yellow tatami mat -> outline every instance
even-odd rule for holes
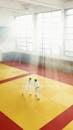
[[[24,87],[26,83],[26,81],[29,76],[27,76],[23,78],[22,78],[12,81],[0,85],[0,110],[6,115],[20,126],[25,130],[38,130],[44,125],[50,121],[65,110],[67,108],[71,105],[73,104],[73,86],[68,85],[57,81],[46,78],[41,76],[36,75],[32,74],[34,75],[30,75],[33,79],[37,78],[39,80],[40,86],[40,100],[38,101],[35,96],[34,89],[32,89],[32,93],[31,97],[28,93],[24,92],[24,96],[22,96],[23,85]],[[68,130],[68,129],[64,129],[64,130]],[[73,130],[73,129],[70,129],[69,130]],[[68,100],[68,104],[67,102]]]
[[[73,130],[73,121],[72,121],[62,130]]]
[[[11,67],[7,65],[1,64],[0,62],[0,80],[2,80],[16,76],[23,74],[26,74],[27,72],[13,67]]]

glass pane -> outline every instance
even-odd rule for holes
[[[41,47],[42,51],[45,55],[47,55],[51,54],[51,48],[53,48],[52,50],[52,54],[54,54],[59,55],[60,53],[60,45],[62,45],[63,35],[63,29],[62,16],[61,11],[52,11],[54,12],[44,13],[40,14],[42,15],[38,15],[37,20],[37,25],[41,25],[41,29],[40,26],[37,26],[38,30],[37,28],[38,32],[40,32],[41,37],[39,35],[37,36],[40,37],[40,38],[37,39],[39,40],[41,38],[40,42],[41,41],[42,41],[41,44],[42,42],[42,47],[40,46],[38,47]],[[38,24],[39,23],[41,24]]]
[[[24,16],[20,16],[16,18],[16,28],[15,26],[16,30],[16,40],[18,44],[18,47],[19,45],[21,49],[22,47],[23,49],[28,51],[31,50],[32,50],[32,46],[33,34],[33,26],[32,15],[26,15]],[[27,47],[28,45],[26,44],[31,43],[29,47]],[[23,47],[22,46],[23,44]]]
[[[65,40],[65,50],[72,51],[73,53],[73,40]]]
[[[71,27],[73,27],[73,15],[69,15],[71,16],[67,16],[66,19],[66,26]]]

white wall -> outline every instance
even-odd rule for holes
[[[12,51],[16,48],[15,47],[14,34],[11,33],[11,28],[12,30],[11,25],[14,19],[14,15],[13,17],[12,14],[9,12],[2,10],[0,12],[0,50],[2,50],[2,52]]]
[[[0,9],[0,26],[8,26],[9,24],[13,19],[14,18],[11,13],[5,10]]]

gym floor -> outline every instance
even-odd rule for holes
[[[73,84],[73,74],[62,72],[54,70],[49,70],[42,67],[38,67],[38,69],[36,66],[27,64],[20,64],[16,62],[6,62],[4,63],[0,63],[0,130],[73,130]],[[37,78],[40,84],[40,100],[38,101],[35,96],[34,93],[34,89],[32,89],[32,94],[31,96],[27,93],[24,92],[24,94],[22,97],[22,89],[24,85],[25,87],[26,81],[29,77],[36,78]]]

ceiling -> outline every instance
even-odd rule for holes
[[[73,6],[73,0],[0,0],[0,12],[3,11],[7,11],[13,13],[11,14],[16,16],[17,15],[23,15],[29,13],[33,13],[44,12],[52,10],[55,10],[67,8],[72,8]]]

